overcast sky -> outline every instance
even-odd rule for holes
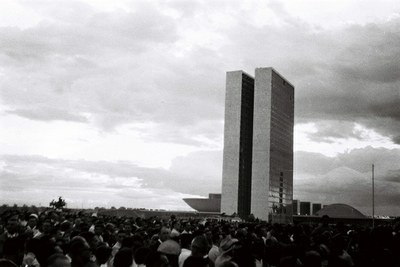
[[[221,191],[225,81],[226,72],[241,69],[253,75],[256,67],[273,67],[295,85],[295,138],[294,199],[323,203],[348,203],[366,214],[371,214],[371,163],[376,165],[376,214],[400,215],[400,4],[397,0],[368,1],[364,0],[207,1],[203,0],[138,1],[2,0],[0,7],[0,203],[46,205],[53,199],[63,195],[70,207],[118,206],[190,210],[181,198],[202,196]]]

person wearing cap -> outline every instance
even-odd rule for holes
[[[27,230],[27,232],[32,232],[33,236],[33,238],[36,238],[41,235],[41,233],[37,226],[38,222],[38,218],[39,218],[37,214],[32,213],[32,214],[29,215],[28,224],[26,228]]]

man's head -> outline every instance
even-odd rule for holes
[[[104,229],[104,225],[101,223],[96,223],[95,228],[94,230],[95,234],[99,236],[103,234]]]
[[[178,231],[182,230],[181,229],[181,223],[178,221],[174,221],[172,225],[174,226],[172,227]]]
[[[42,224],[41,226],[42,230],[43,233],[45,234],[49,234],[51,233],[53,229],[53,225],[51,221],[49,220],[45,220]]]
[[[12,215],[7,221],[7,230],[10,234],[14,234],[14,233],[18,232],[18,231],[20,224],[18,215]]]
[[[169,239],[170,237],[170,233],[171,233],[170,229],[166,228],[168,227],[162,226],[164,227],[161,227],[159,235],[159,239],[163,242]]]
[[[131,234],[132,232],[132,228],[133,230],[132,225],[132,223],[128,220],[126,220],[123,225],[123,231],[124,229],[126,233]]]
[[[37,225],[38,219],[38,215],[34,214],[31,214],[29,217],[28,221],[28,225],[32,228],[36,227]]]
[[[117,236],[117,240],[119,243],[123,242],[121,241],[127,237],[127,236],[126,232],[123,230],[119,230]]]
[[[190,232],[191,230],[191,226],[190,222],[185,222],[183,223],[182,224],[183,230],[187,231],[185,232]]]
[[[210,248],[209,244],[205,236],[203,235],[199,235],[194,238],[191,245],[192,251],[192,256],[197,257],[201,257],[206,256]]]
[[[70,258],[71,256],[72,262],[76,265],[82,266],[85,264],[90,261],[90,253],[91,253],[89,244],[87,242],[82,236],[76,236],[71,239],[69,253]]]

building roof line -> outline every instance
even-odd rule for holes
[[[256,70],[259,69],[270,69],[272,70],[286,82],[292,86],[294,88],[296,87],[290,82],[282,75],[274,68],[272,67],[258,67],[260,68],[256,68]]]
[[[246,74],[245,75],[250,77],[250,78],[254,79],[254,77],[245,71],[243,70],[235,70],[231,71],[227,71],[227,73],[236,72],[241,72],[242,74]]]

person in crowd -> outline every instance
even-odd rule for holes
[[[169,230],[166,226],[162,226],[160,230],[159,237],[158,241],[159,241],[160,244],[165,241],[169,239],[170,239],[171,233],[170,228]]]
[[[171,232],[169,228],[165,226],[162,226],[159,231],[158,234],[153,236],[151,243],[151,249],[156,252],[160,244],[169,239],[170,239],[170,232]]]
[[[24,248],[27,237],[24,233],[23,229],[21,227],[18,214],[14,214],[9,216],[6,220],[6,228],[2,235],[0,235],[0,256],[6,259],[11,261],[19,266],[22,264],[24,253]]]
[[[186,221],[183,221],[182,223],[182,227],[183,229],[182,234],[192,234],[191,227],[191,226],[190,222]]]
[[[200,266],[204,267],[223,266],[254,266],[258,267],[271,266],[333,267],[338,266],[377,266],[400,267],[400,220],[387,221],[372,229],[361,224],[349,225],[342,223],[333,223],[326,217],[322,217],[319,225],[309,224],[273,224],[254,220],[249,222],[234,222],[226,220],[196,217],[182,218],[175,216],[165,219],[157,217],[135,219],[124,216],[111,216],[98,214],[96,218],[84,212],[46,210],[42,211],[21,211],[17,209],[10,209],[0,214],[0,255],[2,264],[15,265],[24,267],[55,266],[68,267],[68,263],[60,255],[66,255],[72,267],[114,267],[114,263],[110,255],[114,247],[114,255],[123,249],[131,253],[121,253],[120,259],[115,264],[119,266],[127,265],[132,257],[132,267],[159,266]],[[171,233],[175,230],[179,232],[184,229],[179,235],[179,244],[172,240]],[[35,236],[32,230],[37,230],[41,233]]]
[[[71,267],[86,267],[93,266],[93,264],[91,264],[91,252],[90,247],[86,240],[82,237],[80,236],[76,236],[71,239],[71,242],[69,250],[69,251],[67,255],[71,260]]]
[[[145,264],[146,267],[171,267],[171,266],[167,257],[167,256],[162,253],[154,251],[152,251],[148,256],[146,259]]]
[[[181,252],[181,248],[179,244],[175,241],[171,239],[167,240],[166,240],[160,244],[157,250],[157,252],[159,252],[166,256],[171,267],[177,267],[179,266],[178,259]]]
[[[210,261],[208,257],[208,253],[210,249],[210,246],[208,242],[206,237],[203,235],[199,235],[195,237],[194,238],[191,244],[192,252],[190,256],[186,259],[183,266],[185,267],[194,266],[209,267],[209,265]]]
[[[191,254],[192,253],[190,249],[191,249],[191,244],[192,238],[191,234],[185,233],[180,235],[180,239],[181,251],[178,259],[179,267],[183,267],[184,262]]]
[[[112,257],[116,257],[115,256],[118,251],[122,246],[122,242],[125,237],[126,239],[126,235],[127,236],[125,231],[123,230],[119,230],[117,236],[117,242],[113,245],[112,250]]]
[[[134,260],[137,266],[138,267],[146,267],[145,263],[147,259],[147,258],[150,254],[151,253],[151,249],[146,247],[141,247],[137,249],[134,254]]]
[[[177,220],[175,220],[171,222],[171,227],[172,225],[171,229],[172,227],[170,234],[171,239],[174,239],[175,241],[179,241],[179,237],[181,233],[180,234],[181,228],[181,223]]]
[[[109,247],[107,243],[100,243],[98,247],[95,249],[95,253],[94,253],[96,261],[96,264],[100,267],[112,267],[110,262],[112,249]]]
[[[104,229],[104,224],[101,222],[97,222],[94,226],[93,232],[97,237],[100,242],[105,242],[103,235]]]
[[[37,214],[33,213],[31,215],[30,213],[28,220],[26,228],[26,231],[31,233],[33,238],[35,238],[41,235],[41,233],[38,226],[38,218],[39,218]]]
[[[130,267],[133,263],[133,254],[132,249],[126,247],[122,247],[117,253],[114,258],[113,267]]]
[[[212,263],[213,265],[215,262],[216,258],[220,255],[219,246],[222,239],[222,236],[219,228],[217,228],[213,231],[212,232],[212,236],[211,238],[212,246],[208,253],[208,257]]]

